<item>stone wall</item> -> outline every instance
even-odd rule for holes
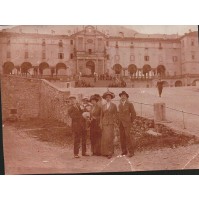
[[[17,114],[19,119],[33,118],[38,117],[39,113],[39,105],[40,93],[41,81],[39,80],[27,78],[8,76],[4,76],[2,77],[1,78],[1,87],[2,109],[2,117],[3,121],[8,118],[10,113],[10,109],[17,109]]]
[[[42,84],[41,82],[41,87],[40,91],[41,95],[40,100],[40,115],[38,115],[42,118],[49,119],[55,119],[65,123],[70,124],[70,119],[67,112],[68,111],[68,107],[65,101],[70,94],[70,92],[60,88],[57,88],[50,83],[50,82],[43,80]]]
[[[70,92],[66,90],[53,86],[49,81],[43,80],[13,76],[1,76],[1,89],[2,105],[2,109],[3,121],[9,118],[11,109],[17,109],[17,115],[19,120],[26,120],[29,118],[43,118],[54,119],[65,123],[70,124],[70,120],[67,113],[68,107],[65,100],[70,94]]]

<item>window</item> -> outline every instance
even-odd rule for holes
[[[107,60],[111,59],[110,58],[110,55],[108,53],[107,55]]]
[[[83,50],[83,37],[78,37],[78,50],[81,51]]]
[[[118,48],[119,46],[118,45],[118,41],[116,41],[116,46],[114,47]]]
[[[46,59],[46,52],[42,52],[42,59]]]
[[[195,60],[195,55],[193,53],[192,58],[192,60]]]
[[[106,41],[106,46],[109,46],[109,41]]]
[[[130,47],[131,48],[135,47],[133,46],[133,42],[131,42]]]
[[[103,38],[98,38],[98,42],[97,40],[98,44],[98,51],[103,51],[104,49],[104,43],[102,39]]]
[[[29,58],[28,57],[28,52],[25,52],[25,59]]]
[[[10,39],[7,40],[7,45],[10,45]]]
[[[144,56],[144,61],[149,61],[149,56]]]
[[[178,57],[177,56],[173,56],[173,62],[177,62],[178,61]]]
[[[135,60],[135,56],[133,55],[130,56],[130,61],[134,61]]]
[[[70,44],[73,45],[73,40],[70,40]]]
[[[192,38],[191,42],[191,46],[192,46],[196,45],[194,44],[194,40]]]
[[[28,46],[28,41],[29,40],[25,39],[25,46]]]
[[[64,59],[64,53],[58,53],[58,58],[60,59]]]
[[[162,49],[162,44],[163,43],[159,42],[159,49]]]
[[[46,44],[45,39],[43,39],[42,42],[42,46],[45,46]]]
[[[7,52],[7,58],[11,58],[11,52]]]
[[[91,54],[92,53],[92,49],[88,49],[89,54]]]
[[[70,55],[70,59],[73,59],[74,56],[72,52]]]
[[[63,43],[61,39],[59,42],[59,47],[63,47]]]

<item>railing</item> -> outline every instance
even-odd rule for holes
[[[176,109],[168,106],[165,106],[166,112],[166,119],[168,123],[177,128],[183,129],[189,132],[191,132],[199,135],[199,114],[194,113],[185,111],[183,110]],[[155,105],[141,102],[138,102],[130,100],[133,104],[137,114],[138,115],[142,117],[150,118],[154,118],[154,106]],[[112,101],[118,104],[120,100],[114,100]]]

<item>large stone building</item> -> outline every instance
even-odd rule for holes
[[[0,32],[0,67],[1,73],[13,73],[48,74],[55,73],[63,75],[74,75],[80,72],[84,75],[88,75],[96,73],[101,74],[105,73],[127,75],[130,73],[133,77],[147,76],[151,77],[158,74],[166,76],[199,74],[199,55],[198,32],[192,32],[191,30],[183,35],[173,34],[175,35],[157,34],[141,34],[133,30],[120,26],[17,26],[11,29],[5,29]]]

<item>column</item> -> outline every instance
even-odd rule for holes
[[[76,73],[80,72],[79,71],[79,65],[78,67],[79,63],[77,58],[76,63]]]

